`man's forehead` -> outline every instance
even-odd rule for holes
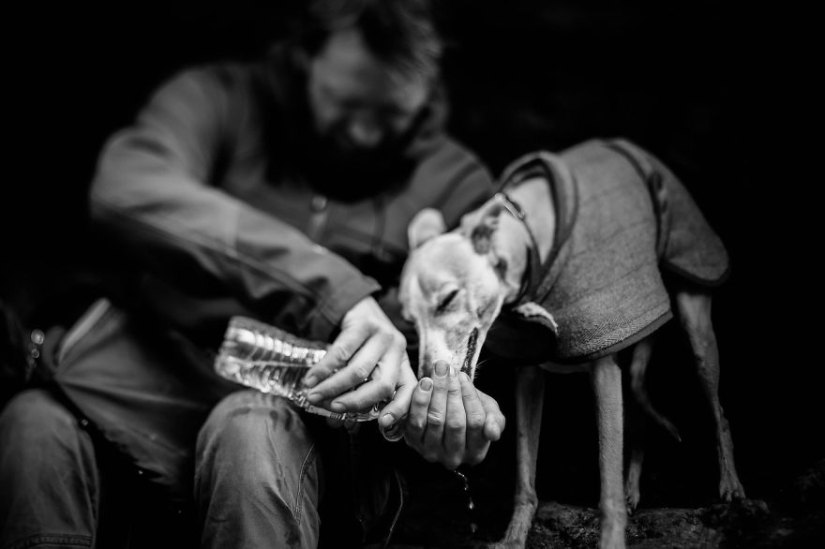
[[[341,99],[347,99],[347,95],[357,96],[369,93],[386,104],[413,111],[425,103],[430,90],[430,80],[422,75],[409,73],[390,66],[374,54],[363,41],[359,32],[354,29],[340,31],[330,36],[325,46],[312,62],[315,76],[320,80],[320,85],[329,93],[339,95]]]

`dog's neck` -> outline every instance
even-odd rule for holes
[[[531,249],[535,248],[539,263],[543,264],[550,254],[554,241],[556,226],[556,216],[552,193],[549,185],[545,178],[536,177],[526,180],[507,192],[507,198],[514,203],[520,212],[508,207],[510,221],[500,223],[501,236],[507,241],[506,248],[511,251],[511,256],[508,260],[508,289],[503,302],[510,305],[521,299],[530,283],[531,270],[539,267],[530,263]]]

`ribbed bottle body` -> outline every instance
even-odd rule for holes
[[[376,418],[378,414],[377,407],[365,413],[338,413],[314,406],[306,400],[307,389],[303,385],[302,381],[308,370],[326,355],[326,344],[299,338],[281,329],[247,317],[235,316],[229,322],[221,348],[214,364],[216,372],[224,378],[266,393],[286,398],[309,412],[347,421],[368,421]]]

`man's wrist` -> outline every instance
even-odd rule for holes
[[[337,287],[327,299],[317,304],[308,321],[308,329],[314,338],[320,341],[332,341],[339,333],[344,317],[354,306],[364,299],[373,296],[382,288],[374,279],[367,277],[362,278],[350,279]]]

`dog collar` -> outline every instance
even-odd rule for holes
[[[528,249],[528,266],[525,272],[525,276],[522,282],[520,290],[513,304],[515,305],[521,303],[528,296],[540,279],[540,270],[541,264],[538,249],[537,241],[532,230],[526,220],[526,214],[523,208],[515,201],[510,198],[506,192],[500,191],[495,194],[495,197],[511,215],[523,224],[530,238],[530,245]]]
[[[523,222],[526,218],[526,214],[519,204],[514,201],[504,192],[498,192],[495,196],[502,204],[512,216]],[[532,239],[532,232],[529,233]]]

